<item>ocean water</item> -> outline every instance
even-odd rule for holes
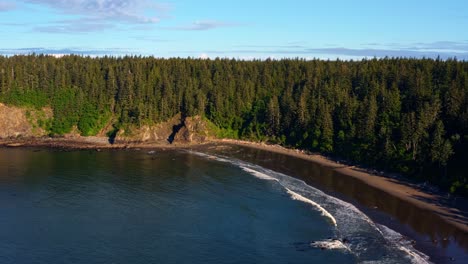
[[[169,151],[128,150],[112,151],[70,151],[19,149],[0,149],[0,263],[424,263],[429,261],[427,256],[413,248],[410,242],[393,230],[375,223],[354,206],[328,195],[298,179],[237,159],[194,151],[173,150]]]

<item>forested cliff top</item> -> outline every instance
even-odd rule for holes
[[[380,59],[356,61],[285,60],[243,61],[224,59],[209,60],[193,59],[158,59],[146,57],[98,58],[67,56],[61,58],[39,55],[0,57],[0,102],[31,109],[35,116],[35,125],[47,134],[60,135],[77,129],[82,135],[94,135],[104,130],[109,135],[122,131],[129,133],[144,126],[150,127],[169,120],[180,113],[181,118],[199,116],[212,125],[219,137],[246,139],[256,141],[267,141],[301,149],[315,151],[371,166],[401,173],[419,179],[428,180],[457,192],[467,192],[467,175],[464,164],[468,156],[468,62],[452,60],[412,59]],[[45,109],[52,109],[53,115],[40,113]]]

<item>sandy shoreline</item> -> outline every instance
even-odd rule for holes
[[[99,151],[101,149],[122,149],[155,148],[159,149],[192,148],[204,144],[214,143],[231,144],[260,149],[291,156],[310,161],[333,170],[343,175],[355,178],[369,185],[386,193],[404,200],[418,207],[432,212],[448,223],[464,233],[468,233],[468,218],[464,216],[462,212],[457,209],[439,204],[437,201],[441,201],[445,198],[438,194],[431,194],[420,190],[415,186],[399,180],[387,177],[380,176],[364,169],[352,166],[344,165],[317,154],[309,154],[305,152],[297,150],[289,149],[276,145],[270,145],[245,141],[227,139],[213,140],[206,141],[205,143],[182,143],[170,144],[166,142],[144,143],[133,142],[109,144],[107,138],[97,137],[79,137],[77,138],[50,138],[8,139],[0,140],[0,147],[40,147],[66,149],[94,149]]]
[[[428,193],[420,190],[416,186],[397,179],[377,175],[365,169],[338,163],[318,154],[309,154],[300,150],[288,149],[278,145],[269,145],[262,143],[257,143],[237,140],[223,139],[216,142],[240,145],[265,150],[295,157],[311,161],[317,164],[327,167],[344,175],[355,178],[375,188],[404,200],[418,207],[432,212],[451,225],[468,234],[468,218],[464,217],[462,212],[455,208],[447,207],[436,202],[445,199],[441,195]]]

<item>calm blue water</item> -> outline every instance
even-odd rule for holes
[[[144,151],[75,151],[69,152],[23,149],[0,149],[0,263],[353,263],[365,261],[378,261],[384,263],[403,263],[419,260],[404,250],[396,233],[374,224],[352,206],[328,196],[296,179],[239,161],[181,151],[157,151],[152,155]],[[331,240],[340,239],[346,243]]]

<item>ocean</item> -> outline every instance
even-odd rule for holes
[[[427,255],[415,249],[409,239],[382,224],[376,223],[354,205],[324,192],[295,177],[238,158],[197,150],[94,150],[70,151],[26,148],[0,149],[0,263],[367,263],[425,263],[430,261]]]

